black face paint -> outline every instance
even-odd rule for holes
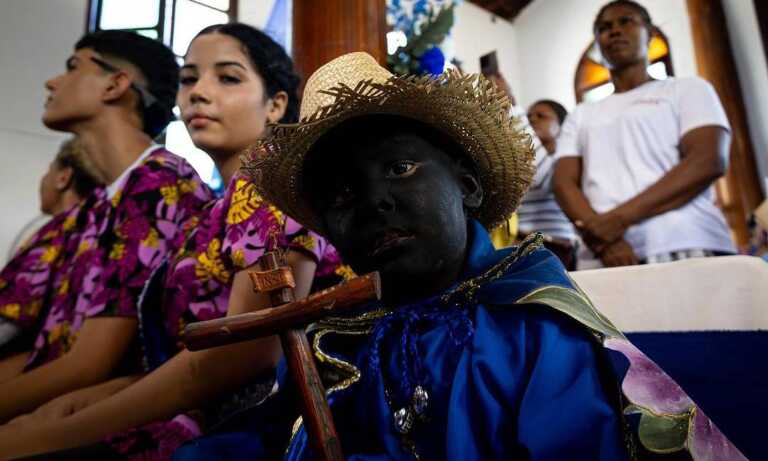
[[[368,130],[371,136],[359,135],[335,136],[309,161],[305,181],[306,191],[323,221],[328,239],[358,274],[377,270],[381,272],[384,301],[398,303],[433,294],[451,285],[461,273],[467,248],[467,222],[461,176],[465,172],[447,152],[415,133],[388,130],[383,133],[378,127]]]

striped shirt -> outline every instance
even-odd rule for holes
[[[577,238],[573,225],[556,202],[552,187],[552,181],[555,161],[554,156],[548,154],[545,148],[540,145],[536,150],[535,163],[536,171],[530,188],[524,197],[517,211],[519,219],[519,229],[521,233],[540,232],[549,237],[574,242]]]

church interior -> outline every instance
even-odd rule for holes
[[[1,0],[0,5],[0,191],[0,459],[188,460],[303,459],[768,460],[762,440],[768,397],[768,1],[750,0]]]

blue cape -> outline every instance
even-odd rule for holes
[[[435,297],[393,309],[365,305],[354,316],[326,318],[308,328],[318,364],[326,382],[329,401],[344,454],[348,460],[473,460],[498,459],[569,460],[686,459],[720,461],[745,459],[669,376],[637,349],[593,305],[569,277],[558,259],[542,246],[542,236],[531,236],[518,247],[496,251],[482,225],[473,220],[470,224],[470,246],[461,282]],[[301,419],[291,426],[291,394],[283,391],[240,422],[235,431],[200,439],[176,452],[175,461],[206,459],[272,459],[283,454],[287,461],[314,459]],[[282,390],[289,389],[284,363],[279,372]]]

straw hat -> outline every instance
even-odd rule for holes
[[[375,114],[397,115],[427,123],[452,138],[475,164],[484,192],[484,199],[480,208],[473,210],[473,216],[490,230],[511,216],[531,182],[534,169],[531,139],[509,115],[509,100],[485,78],[477,75],[463,75],[456,71],[448,71],[437,77],[396,77],[382,67],[368,53],[356,52],[334,59],[317,70],[307,81],[300,111],[300,124],[273,125],[269,135],[247,150],[243,157],[243,171],[250,176],[263,197],[307,227],[322,233],[322,223],[302,194],[302,178],[305,156],[320,137],[339,124],[354,117]]]

